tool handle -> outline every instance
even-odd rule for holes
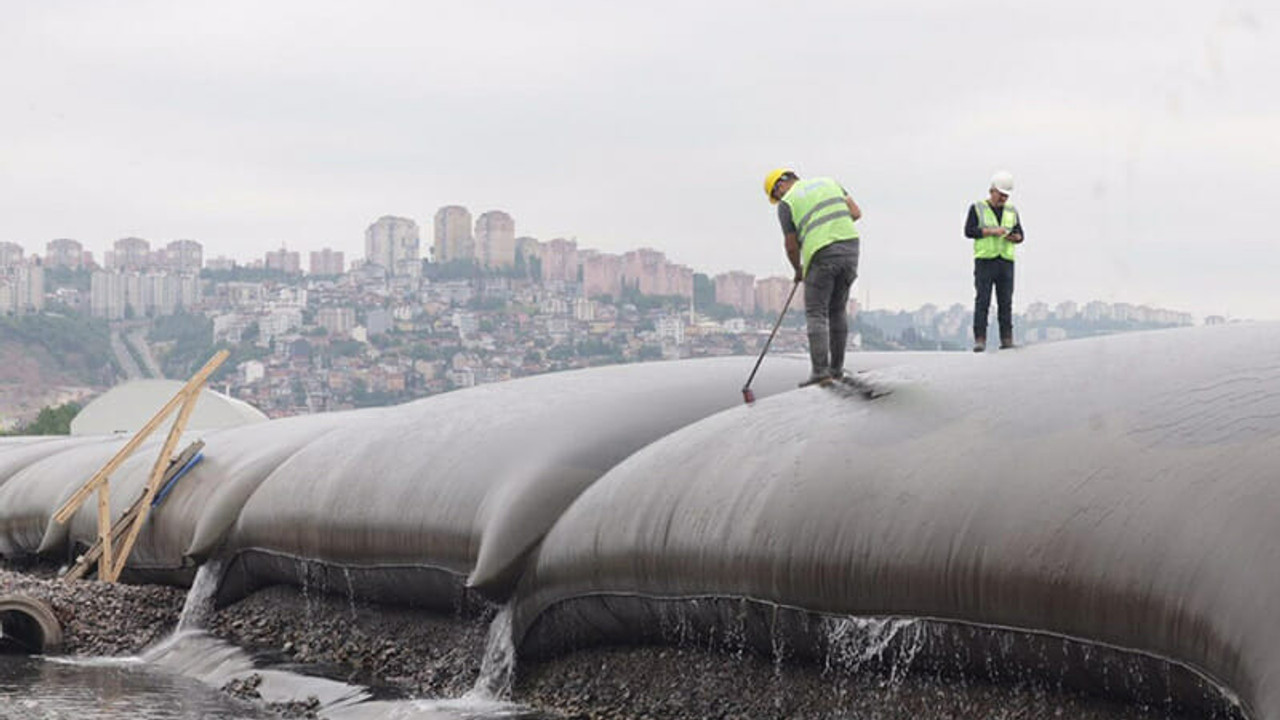
[[[743,388],[745,396],[778,329],[787,312],[801,281],[796,279],[784,305],[784,307],[777,320]]]

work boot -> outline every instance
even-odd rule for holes
[[[1013,339],[1011,335],[1006,336],[1002,335],[1000,343],[1000,349],[1009,349],[1014,347]]]
[[[834,380],[828,370],[813,370],[806,382],[800,383],[800,387],[804,387],[815,384],[825,386],[831,384]]]
[[[973,347],[973,351],[976,353],[980,353],[985,351],[985,335],[975,336],[975,339]]]

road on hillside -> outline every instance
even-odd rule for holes
[[[141,370],[135,362],[133,357],[126,347],[120,332],[116,329],[112,329],[110,333],[110,344],[117,362],[124,372],[126,381],[140,379],[145,377]]]
[[[147,328],[141,327],[128,332],[127,339],[130,344],[137,352],[145,366],[145,370],[151,378],[163,379],[164,375],[150,351],[146,338]]]

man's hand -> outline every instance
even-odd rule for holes
[[[794,282],[799,283],[803,281],[803,270],[796,267],[794,275]]]
[[[995,228],[988,228],[984,229],[984,234],[987,236],[1004,237],[1008,234],[1008,230],[1003,227],[997,227]]]
[[[1023,240],[1023,236],[1019,233],[1012,233],[1006,236],[1006,238],[1009,242],[1016,244],[1020,244]]]

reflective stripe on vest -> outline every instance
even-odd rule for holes
[[[780,200],[790,208],[800,245],[802,268],[806,273],[812,257],[819,249],[838,241],[857,239],[858,234],[848,207],[844,200],[845,194],[839,183],[830,178],[815,178],[796,182]]]
[[[987,200],[980,200],[974,204],[978,219],[980,229],[1003,227],[1010,232],[1019,223],[1016,209],[1011,205],[1006,203],[1003,209],[1001,219],[997,220],[994,211]],[[974,239],[974,259],[990,259],[999,257],[1010,261],[1014,261],[1015,244],[1002,237],[990,236]]]

